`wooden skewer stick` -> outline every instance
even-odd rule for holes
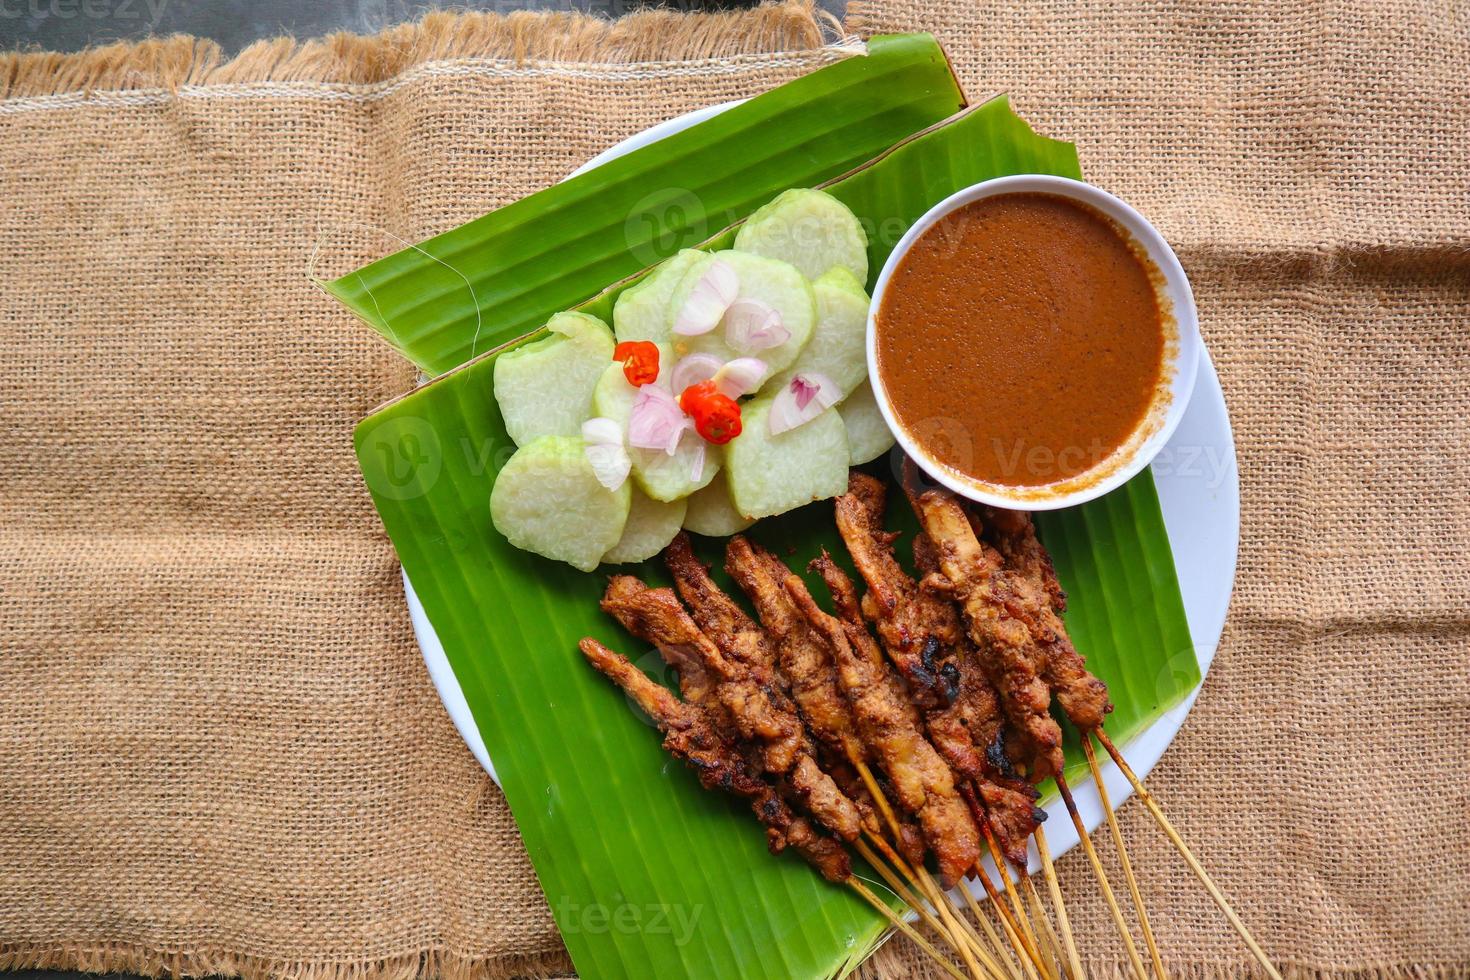
[[[1054,980],[1052,972],[1047,969],[1045,960],[1040,953],[1040,947],[1035,933],[1010,876],[1007,862],[1001,852],[988,824],[982,824],[982,832],[994,864],[1004,883],[1007,894],[1015,913],[1014,924],[1020,932],[1020,937],[1027,947],[1028,954],[1032,957],[1042,975],[1049,980]]]
[[[1147,974],[1130,930],[1116,899],[1103,866],[1093,846],[1064,775],[1059,772],[1053,777],[1078,833],[1083,849],[1092,865],[1104,898],[1134,970],[1139,980],[1146,980]]]
[[[958,952],[954,937],[949,932],[928,909],[922,900],[915,896],[897,875],[885,865],[866,843],[861,839],[854,842],[854,847],[858,852],[880,875],[888,885],[919,916],[921,921]]]
[[[1000,952],[1000,959],[1008,974],[1013,980],[1021,980],[1021,976],[1014,959],[1005,953],[1005,946],[991,924],[983,909],[976,900],[968,887],[962,886],[961,893],[970,910],[990,941],[992,949]]]
[[[1049,963],[1055,967],[1054,974],[1059,973],[1069,980],[1081,980],[1071,975],[1070,966],[1066,960],[1062,945],[1041,902],[1040,897],[1029,874],[1020,874],[1020,880],[1034,919],[1040,922],[1043,931],[1038,937],[1045,947],[1042,951]]]
[[[1053,904],[1066,953],[1069,970],[1074,980],[1085,980],[1077,950],[1052,857],[1043,827],[1038,825],[1033,834],[1038,846],[1038,852],[1042,862],[1043,872]]]
[[[948,960],[940,955],[935,948],[885,903],[855,877],[849,877],[846,883],[885,917],[895,927],[900,930],[955,980],[966,980],[963,974]]]
[[[890,849],[888,853],[889,858],[931,902],[939,916],[945,923],[954,945],[969,970],[978,978],[981,974],[979,965],[975,958],[975,953],[985,954],[979,946],[978,937],[971,943],[961,930],[959,924],[948,908],[948,903],[934,884],[933,891],[922,886],[927,879],[932,884],[923,868],[909,869],[899,856]],[[888,825],[895,841],[901,838],[898,822],[894,813],[871,770],[864,762],[854,760],[854,765]],[[988,972],[998,980],[1005,980],[1003,972],[993,964]],[[871,838],[882,839],[869,832]]]
[[[1096,737],[1128,779],[1156,822],[1206,889],[1262,967],[1273,980],[1282,980],[1281,975],[1220,890],[1164,814],[1160,806],[1144,786],[1107,735],[1100,729],[1095,731]]]
[[[925,892],[942,917],[952,928],[957,936],[967,941],[968,949],[986,961],[986,972],[998,980],[1006,980],[1006,972],[984,946],[978,935],[965,921],[954,914],[954,909],[944,892],[925,868],[917,867],[914,871]],[[961,951],[963,957],[967,946],[962,944]]]
[[[1098,761],[1088,733],[1083,732],[1082,743],[1118,853],[1125,878],[1140,924],[1154,970],[1158,980],[1167,980],[1159,949],[1149,922],[1136,877],[1133,871],[1118,821],[1112,807]]]
[[[989,880],[982,868],[978,868],[977,873],[987,893],[988,898],[1013,949],[1019,951],[1021,964],[1030,980],[1039,980],[1037,971],[1039,963],[1033,961],[1018,930],[1012,922],[999,894]]]
[[[1039,952],[1024,913],[1017,902],[1017,917],[1013,917],[1003,903],[981,864],[976,862],[975,871],[981,881],[1011,944],[1018,953],[1029,980],[1054,979],[1049,973]],[[987,813],[972,783],[961,786],[961,793],[977,826],[983,835],[998,870],[1005,876],[1004,865],[989,825]],[[1007,888],[1011,885],[1009,877],[1004,877]]]

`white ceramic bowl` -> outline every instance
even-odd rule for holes
[[[1052,510],[1083,503],[1117,488],[1150,463],[1171,436],[1185,412],[1195,381],[1202,344],[1191,287],[1175,253],[1152,225],[1127,203],[1102,190],[1076,180],[1048,175],[1015,175],[984,181],[957,192],[929,209],[904,235],[885,262],[874,287],[868,320],[866,344],[869,375],[879,408],[901,447],[929,476],[959,494],[986,504],[1024,510]],[[1064,197],[1083,203],[1112,219],[1137,243],[1161,274],[1160,304],[1178,332],[1165,349],[1169,399],[1166,407],[1161,402],[1133,439],[1086,472],[1055,487],[1023,487],[1012,489],[970,479],[934,459],[900,426],[879,375],[876,353],[876,321],[889,279],[914,242],[946,215],[977,200],[1009,193],[1042,193]]]

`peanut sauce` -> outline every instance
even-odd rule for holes
[[[941,219],[915,242],[891,275],[875,322],[879,377],[901,427],[939,462],[978,481],[1002,486],[1037,487],[1074,479],[1109,457],[1141,427],[1161,386],[1167,336],[1152,264],[1109,218],[1076,201],[1042,193],[1011,193],[977,200]]]

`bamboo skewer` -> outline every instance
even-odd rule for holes
[[[847,880],[848,885],[886,918],[895,927],[900,930],[955,980],[965,980],[964,976],[950,961],[945,958],[921,935],[891,909],[858,879],[850,876]]]
[[[1159,949],[1150,924],[1136,878],[1125,845],[1120,826],[1112,807],[1098,761],[1088,733],[1083,733],[1082,743],[1118,853],[1120,861],[1155,973],[1159,980],[1167,980]]]
[[[994,864],[1003,881],[1007,894],[1015,913],[1014,923],[1020,932],[1022,941],[1026,943],[1028,952],[1043,976],[1050,980],[1054,980],[1053,974],[1046,967],[1035,932],[1008,872],[1008,865],[988,825],[982,824],[982,832]]]
[[[1033,836],[1037,843],[1044,874],[1053,903],[1066,953],[1067,961],[1074,980],[1085,980],[1080,960],[1045,833],[1041,826],[1037,826]]]
[[[1008,940],[1014,949],[1020,952],[1021,963],[1029,980],[1039,980],[1037,971],[1040,963],[1032,961],[1022,938],[1010,918],[998,893],[982,868],[978,868],[978,874]]]
[[[890,861],[929,899],[940,919],[944,921],[955,946],[968,969],[978,977],[981,969],[974,958],[975,953],[985,954],[976,935],[972,943],[962,930],[959,923],[949,910],[949,905],[923,868],[911,869],[901,857],[884,843],[883,847]],[[892,809],[870,768],[862,761],[852,760],[856,769],[887,823],[895,841],[900,839],[899,825]],[[992,961],[987,967],[996,980],[1005,980],[1004,972]],[[870,839],[881,840],[879,836],[868,832]],[[926,882],[932,887],[924,888]]]
[[[1127,778],[1159,826],[1209,893],[1261,966],[1273,980],[1282,980],[1280,974],[1218,887],[1169,821],[1160,806],[1133,771],[1109,737],[1100,729],[1093,733]]]
[[[1059,772],[1053,777],[1078,833],[1083,849],[1092,865],[1102,893],[1129,958],[1139,980],[1146,980],[1147,974],[1133,937],[1116,899],[1105,871],[1093,845],[1064,775]]]
[[[1017,952],[1030,980],[1054,980],[1040,955],[1029,923],[1018,902],[1015,902],[1017,919],[1004,905],[981,864],[977,862],[975,869],[1013,947]],[[1005,876],[1004,863],[988,823],[987,813],[970,784],[962,787],[962,794],[1008,889],[1012,886],[1009,877]]]
[[[961,893],[970,910],[990,941],[993,949],[1000,951],[1000,959],[1008,974],[1014,980],[1020,980],[1020,973],[1013,959],[1005,953],[1005,947],[988,918],[968,887],[961,887]]]
[[[1045,947],[1041,950],[1050,965],[1054,967],[1054,974],[1067,980],[1081,980],[1071,976],[1070,967],[1065,958],[1061,943],[1052,925],[1029,874],[1021,874],[1019,877],[1034,919],[1040,922],[1042,930],[1038,935],[1038,940]]]
[[[853,843],[856,850],[883,878],[890,888],[919,916],[921,921],[958,952],[954,938],[938,919],[930,912],[921,899],[914,895],[898,876],[884,864],[861,839]]]
[[[951,926],[957,937],[961,939],[961,956],[966,957],[968,951],[985,959],[987,972],[998,980],[1005,980],[1006,973],[989,953],[984,948],[977,934],[964,922],[955,915],[953,908],[942,890],[924,868],[914,868],[915,875],[943,920]],[[967,964],[973,964],[978,972],[978,964],[967,957]]]

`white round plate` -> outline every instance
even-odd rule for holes
[[[1220,382],[1207,350],[1202,348],[1194,392],[1182,419],[1152,467],[1202,681],[1188,697],[1121,748],[1140,778],[1149,774],[1181,727],[1199,693],[1221,637],[1234,580],[1239,537],[1239,483],[1232,432]],[[404,586],[413,628],[432,680],[458,732],[497,785],[498,777],[446,655],[405,573]],[[570,177],[630,151],[680,131],[740,103],[732,102],[701,109],[669,120],[634,135],[597,155]],[[1080,841],[1059,800],[1048,806],[1048,842],[1057,857]],[[1088,830],[1098,828],[1105,816],[1095,784],[1089,779],[1072,789]],[[1132,794],[1131,783],[1110,763],[1105,763],[1104,778],[1115,808]],[[1033,847],[1032,871],[1038,866]]]

